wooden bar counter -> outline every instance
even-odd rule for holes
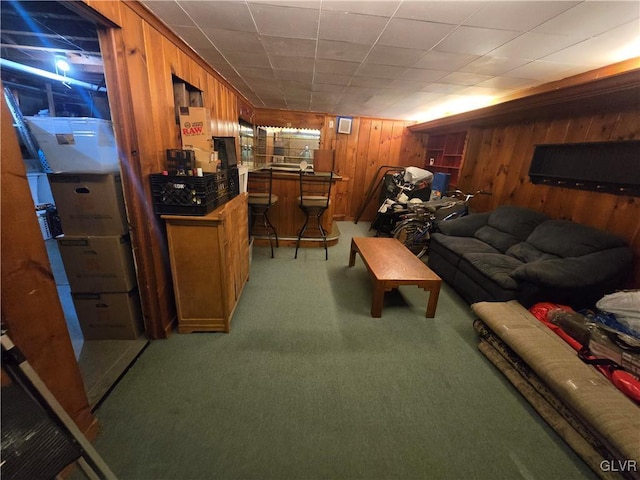
[[[304,222],[305,218],[304,214],[300,208],[297,200],[300,188],[299,175],[298,171],[278,171],[274,169],[273,178],[272,193],[278,196],[278,202],[268,211],[269,218],[277,230],[280,246],[295,246],[298,233]],[[327,234],[327,245],[331,246],[338,243],[338,233],[334,231],[333,220],[336,187],[335,183],[342,179],[334,173],[330,204],[328,210],[323,214],[321,223]],[[315,223],[315,219],[311,219],[308,226],[309,237],[303,237],[300,247],[324,247],[321,238],[315,237],[317,230],[312,228]],[[268,238],[257,235],[253,238],[257,245],[269,245]]]

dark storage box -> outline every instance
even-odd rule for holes
[[[150,174],[150,180],[154,212],[158,214],[181,215],[205,215],[228,200],[228,185],[226,173],[205,173],[202,177],[155,174]]]
[[[167,169],[170,174],[175,175],[179,173],[185,174],[188,170],[192,171],[196,169],[196,163],[195,152],[192,150],[166,149]]]

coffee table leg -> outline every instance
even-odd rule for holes
[[[436,310],[439,295],[440,287],[440,281],[430,287],[428,290],[429,292],[429,298],[426,313],[426,318],[434,318]]]
[[[384,300],[385,289],[383,283],[374,280],[374,285],[372,303],[371,312],[371,316],[375,318],[381,318]]]
[[[350,252],[349,262],[348,266],[351,267],[355,265],[355,259],[357,251],[353,242],[353,240],[352,240]]]

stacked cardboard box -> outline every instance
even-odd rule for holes
[[[60,217],[64,234],[56,238],[70,286],[78,318],[85,340],[122,339],[137,339],[143,331],[140,301],[136,284],[135,268],[129,235],[120,176],[116,174],[73,173],[69,174],[60,173],[49,176],[52,191]]]
[[[217,161],[215,157],[212,141],[210,112],[207,108],[201,107],[180,107],[179,113],[182,148],[185,150],[192,150],[195,152],[196,164],[196,168],[201,168],[205,172],[216,172],[217,168]]]

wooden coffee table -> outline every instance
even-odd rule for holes
[[[430,293],[426,311],[426,317],[434,318],[441,284],[441,278],[413,254],[397,239],[380,237],[353,237],[351,243],[349,268],[355,264],[356,253],[359,253],[374,281],[374,287],[371,311],[371,316],[377,318],[381,317],[384,299],[384,293],[402,285],[415,285]]]

